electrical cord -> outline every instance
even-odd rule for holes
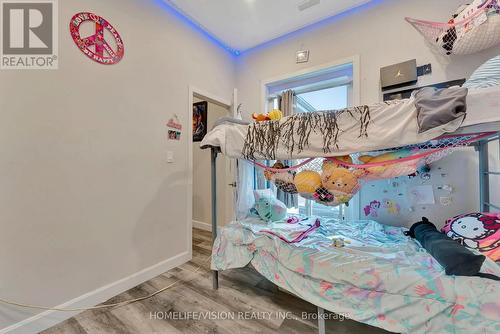
[[[43,306],[20,303],[7,300],[0,298],[0,303],[19,307],[33,309],[54,311],[65,312],[78,312],[83,311],[104,309],[108,308],[119,307],[127,305],[152,298],[158,295],[171,288],[183,280],[179,279],[167,286],[149,295],[143,297],[110,304],[105,304],[92,307],[84,308],[67,308],[47,307]],[[203,268],[200,265],[196,270],[192,271],[184,269],[179,267],[181,270],[188,271],[191,273],[196,274]],[[204,261],[204,263],[211,259],[211,255],[209,258]]]

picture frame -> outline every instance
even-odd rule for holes
[[[194,103],[193,106],[193,142],[201,142],[207,133],[208,131],[208,104],[207,100],[202,102]]]

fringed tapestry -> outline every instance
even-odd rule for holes
[[[271,121],[256,123],[249,126],[243,149],[243,155],[246,159],[255,160],[257,155],[269,160],[275,160],[277,150],[280,145],[285,148],[290,156],[300,153],[309,147],[309,139],[312,133],[319,135],[323,138],[323,150],[325,154],[333,152],[339,149],[339,140],[343,132],[348,130],[352,131],[353,127],[359,127],[359,138],[364,137],[369,138],[369,127],[371,119],[370,108],[367,105],[339,110],[323,111],[296,114],[278,121]]]

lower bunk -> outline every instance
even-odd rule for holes
[[[447,276],[440,264],[418,243],[404,234],[408,229],[382,225],[374,221],[344,221],[311,217],[269,224],[255,218],[248,218],[222,228],[214,244],[212,260],[212,269],[217,271],[244,267],[251,263],[259,273],[278,286],[317,306],[357,321],[398,333],[498,333],[500,329],[500,283],[494,280],[478,277]],[[481,272],[500,276],[500,266],[488,258],[481,267]]]

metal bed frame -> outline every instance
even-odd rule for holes
[[[483,212],[491,212],[491,209],[500,210],[500,204],[494,204],[490,203],[490,177],[495,176],[500,177],[500,171],[489,171],[489,145],[491,142],[498,141],[500,146],[500,122],[495,122],[482,125],[462,128],[455,133],[459,134],[461,133],[482,132],[478,130],[480,129],[485,132],[496,131],[498,132],[492,136],[481,140],[474,144],[475,148],[478,153],[479,163],[479,180],[480,202],[480,210]],[[218,228],[217,215],[217,168],[216,163],[218,155],[220,152],[220,147],[211,147],[211,193],[212,201],[211,205],[212,211],[212,243],[217,237]],[[318,306],[318,330],[319,334],[326,334],[326,329],[325,318],[324,316],[325,310]],[[219,280],[218,271],[212,271],[213,279],[213,289],[218,291],[219,285]],[[499,149],[500,156],[500,147]]]

